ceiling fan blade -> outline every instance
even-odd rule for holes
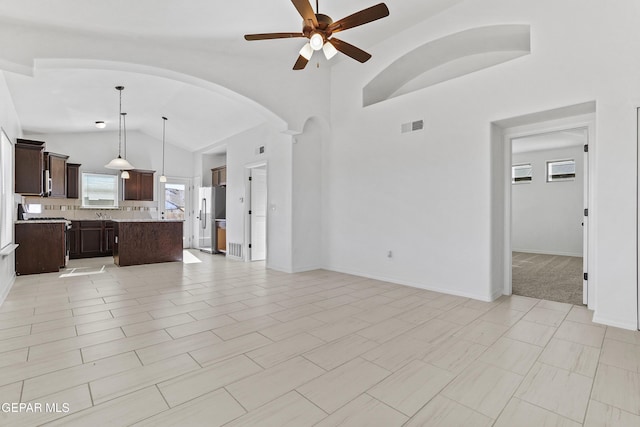
[[[362,63],[366,62],[371,58],[370,54],[348,43],[341,40],[332,37],[329,41],[337,50],[354,59]]]
[[[341,31],[362,25],[385,17],[389,15],[389,9],[383,2],[374,6],[362,10],[335,22],[329,26],[327,30],[335,33]]]
[[[293,70],[300,70],[304,69],[309,61],[307,59],[300,55],[294,65]]]
[[[305,37],[304,33],[265,33],[263,34],[248,34],[244,36],[245,40],[251,41],[256,40],[278,39],[283,38],[290,38]]]
[[[297,10],[304,20],[306,25],[311,21],[313,28],[318,28],[318,22],[315,14],[309,0],[292,0],[292,4],[293,3]]]

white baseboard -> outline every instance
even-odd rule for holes
[[[333,267],[321,267],[326,270],[363,277],[411,287],[451,295],[474,299],[486,302],[491,302],[498,298],[503,293],[500,291],[495,295],[480,295],[448,289],[440,286],[436,286],[432,285],[382,276],[374,275],[358,271]]]
[[[566,256],[575,257],[583,257],[583,253],[575,253],[556,251],[546,251],[531,249],[526,249],[512,248],[512,252],[520,252],[537,254],[548,255]]]
[[[593,317],[593,322],[623,329],[637,331],[638,329],[638,322],[622,322],[609,319],[600,316],[596,313]]]
[[[319,265],[313,265],[309,266],[299,267],[292,269],[293,273],[299,273],[323,269],[323,267]]]
[[[0,305],[1,307],[9,294],[11,289],[15,282],[16,276],[14,273],[13,275],[7,286],[0,295]]]

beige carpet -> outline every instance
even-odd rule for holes
[[[537,254],[518,252],[512,252],[512,294],[573,304],[582,305],[583,257],[575,257]]]

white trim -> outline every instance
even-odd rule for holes
[[[9,294],[15,282],[16,278],[16,274],[14,273],[11,278],[5,290],[1,295],[0,293],[0,307],[2,306]]]
[[[1,250],[0,251],[0,256],[3,257],[3,258],[8,256],[14,252],[19,246],[19,244],[10,244]]]
[[[512,140],[524,137],[573,129],[586,128],[590,155],[584,179],[589,196],[585,206],[589,209],[589,217],[584,219],[588,234],[588,242],[585,242],[588,254],[587,263],[587,270],[589,274],[588,289],[588,308],[595,311],[597,306],[595,287],[597,278],[596,269],[596,237],[594,223],[595,213],[592,207],[596,198],[594,182],[596,182],[595,154],[595,113],[588,114],[508,128],[502,128],[503,159],[503,172],[505,183],[510,183],[511,179],[512,153]],[[511,229],[512,225],[511,216],[512,205],[511,198],[512,185],[505,185],[504,202],[504,295],[512,295],[512,254]]]
[[[605,325],[619,328],[629,330],[637,331],[638,329],[637,324],[616,321],[599,316],[595,313],[593,317],[593,322]]]
[[[492,302],[498,299],[503,293],[499,291],[489,295],[480,295],[452,290],[448,287],[444,286],[435,286],[411,281],[399,280],[396,278],[375,275],[360,271],[350,269],[334,268],[336,267],[328,268],[324,267],[319,269],[352,275],[386,282],[415,288],[425,290],[436,292],[448,295],[458,296],[486,302]]]

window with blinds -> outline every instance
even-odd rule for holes
[[[118,179],[117,175],[82,172],[82,207],[105,208],[118,207]]]
[[[575,160],[572,159],[568,160],[548,161],[547,164],[547,182],[570,181],[575,180],[576,172],[575,164]]]
[[[530,183],[532,180],[532,166],[529,162],[525,164],[512,165],[512,184],[521,183]]]

